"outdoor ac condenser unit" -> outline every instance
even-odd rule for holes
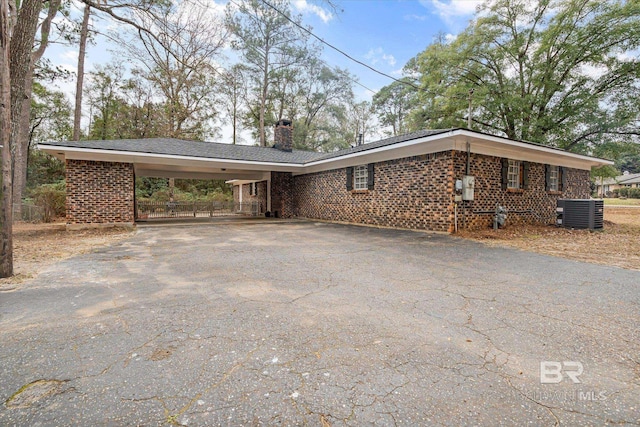
[[[587,229],[603,229],[603,221],[604,205],[603,200],[587,199],[559,199],[557,203],[557,225],[568,228]]]

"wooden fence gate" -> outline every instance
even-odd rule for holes
[[[140,201],[136,203],[136,218],[140,220],[160,218],[200,218],[230,216],[257,216],[261,214],[259,205],[257,201],[238,203],[232,201],[228,202],[156,202]]]

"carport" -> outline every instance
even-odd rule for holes
[[[251,214],[269,215],[273,212],[282,217],[289,217],[292,213],[290,190],[292,174],[300,169],[304,162],[319,154],[295,150],[277,143],[275,147],[257,147],[163,138],[81,141],[69,141],[46,144],[40,144],[39,148],[65,162],[67,187],[66,218],[68,226],[72,228],[111,225],[133,225],[138,218],[135,197],[135,177],[201,179],[219,179],[240,185],[240,199],[242,195],[243,186],[258,183],[262,186],[260,210],[256,212],[247,197],[240,204],[241,208],[218,207],[214,206],[203,208],[193,205],[193,217],[201,216],[195,211],[215,212],[244,210]],[[285,133],[277,129],[291,130],[290,124],[285,122],[276,127],[276,136]],[[179,213],[175,206],[167,206],[167,210],[172,209]]]

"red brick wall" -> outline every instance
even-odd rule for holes
[[[271,204],[272,212],[282,218],[290,218],[296,215],[294,203],[294,180],[291,173],[285,172],[271,172]]]
[[[590,194],[589,181],[590,171],[564,168],[567,180],[567,186],[561,192],[551,193],[546,191],[545,180],[545,165],[538,163],[529,163],[529,184],[526,190],[502,190],[501,158],[497,157],[471,154],[470,175],[475,176],[475,184],[474,201],[462,201],[458,206],[459,220],[459,228],[475,229],[491,227],[493,223],[493,213],[496,208],[496,203],[507,208],[507,225],[526,223],[551,224],[555,223],[557,199],[562,198],[589,198]],[[466,165],[466,153],[460,152],[455,152],[454,161],[454,179],[461,179],[465,175]]]
[[[294,176],[296,215],[303,217],[345,222],[437,231],[449,231],[453,216],[453,208],[451,192],[453,171],[450,151],[433,155],[426,155],[376,163],[374,172],[375,182],[373,190],[355,191],[346,191],[346,168],[311,174]]]
[[[66,218],[67,224],[134,224],[134,169],[132,164],[75,160],[66,160]]]
[[[454,232],[454,214],[453,189],[455,180],[464,177],[466,165],[466,152],[452,151],[375,163],[375,184],[373,190],[346,191],[346,168],[294,176],[294,198],[295,214],[302,217],[344,222],[436,231]],[[508,212],[507,224],[530,223],[554,223],[557,198],[589,198],[589,171],[565,168],[567,176],[567,187],[560,193],[548,193],[545,188],[545,164],[530,163],[528,189],[517,193],[501,189],[501,158],[472,154],[470,172],[475,178],[475,200],[458,203],[458,228],[474,229],[492,226],[496,203],[507,208]]]

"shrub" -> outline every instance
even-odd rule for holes
[[[640,188],[629,188],[628,195],[629,198],[640,199]]]
[[[630,188],[623,187],[618,190],[619,194],[620,197],[624,197],[624,198],[628,197],[629,189]]]
[[[65,181],[61,181],[54,184],[43,184],[35,188],[31,192],[31,197],[37,206],[39,206],[42,210],[42,218],[43,222],[52,222],[55,218],[60,217],[65,215],[66,189]]]

